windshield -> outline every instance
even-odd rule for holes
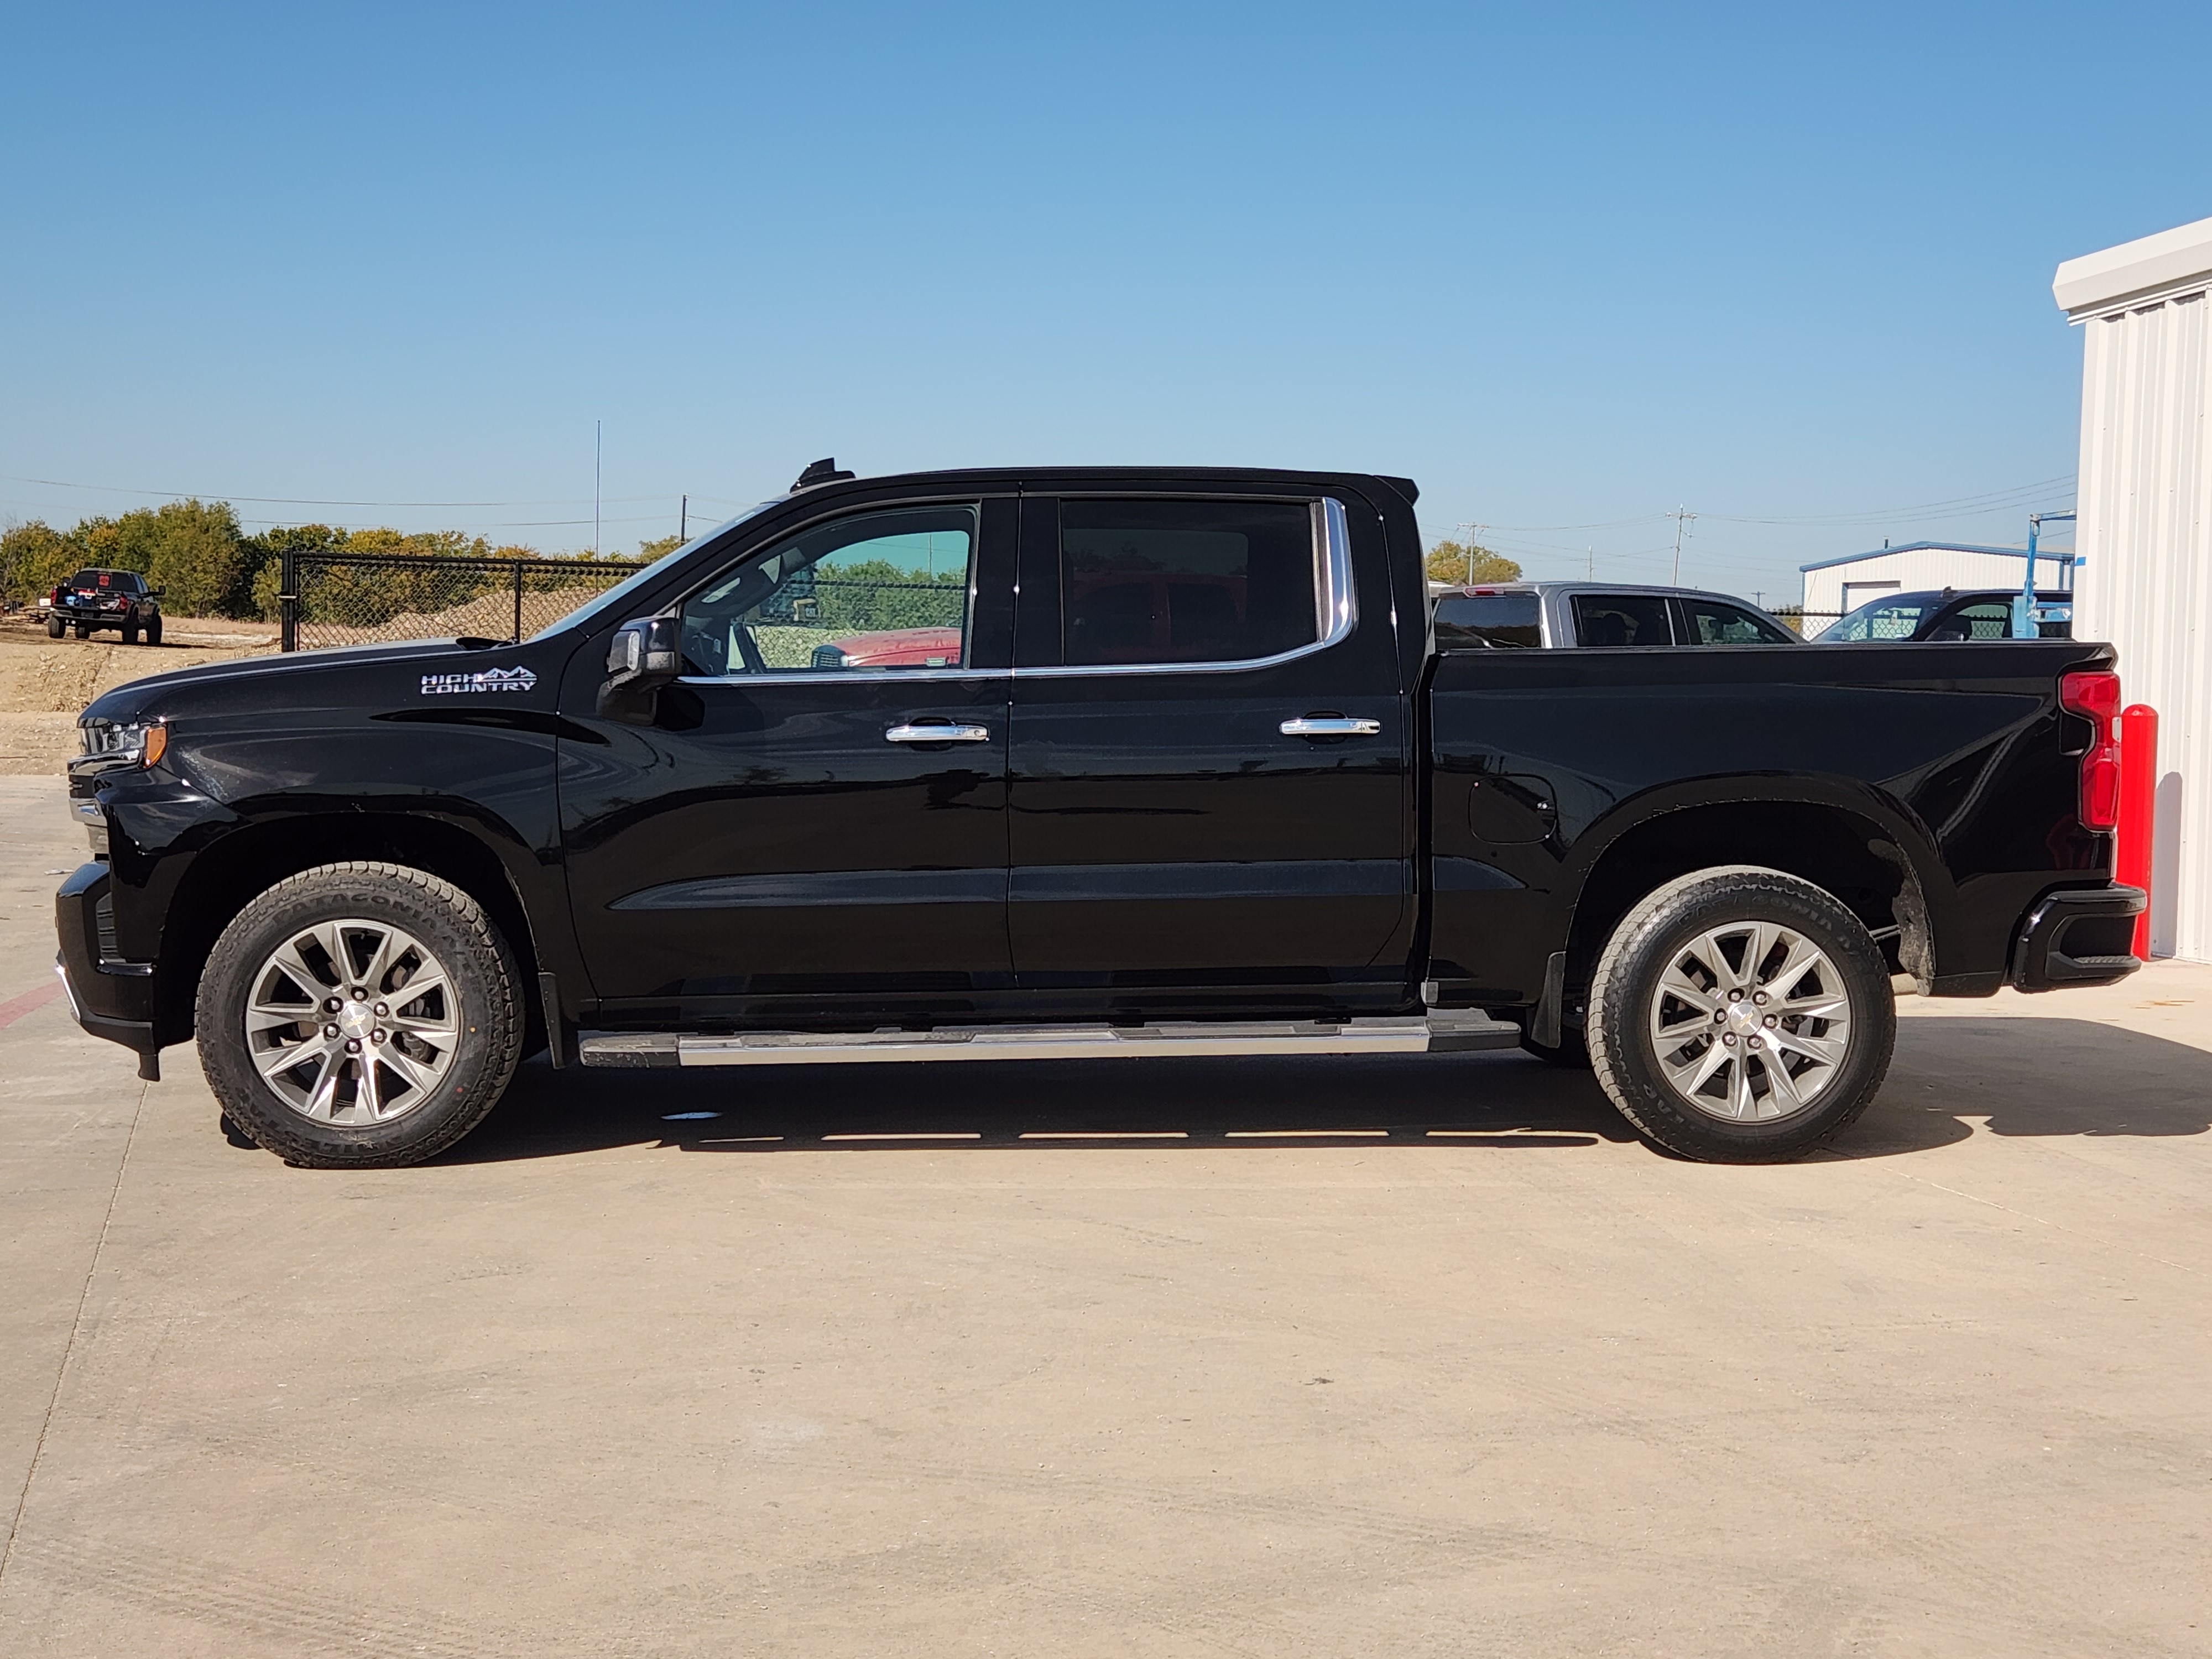
[[[1814,642],[1849,642],[1910,640],[1923,620],[1943,603],[1943,595],[1925,592],[1885,596],[1847,613],[1814,637]]]
[[[789,498],[777,497],[763,502],[705,532],[671,553],[643,567],[587,604],[556,620],[530,637],[534,641],[550,637],[561,632],[588,627],[605,615],[621,611],[629,605],[635,590],[659,573],[661,566]]]

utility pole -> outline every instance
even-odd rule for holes
[[[688,542],[688,494],[680,497],[679,522],[679,546]]]
[[[1666,515],[1675,520],[1676,526],[1671,586],[1680,586],[1680,556],[1686,525],[1694,520],[1697,515],[1687,511],[1685,507],[1678,507],[1677,510]]]
[[[597,556],[601,550],[601,479],[602,422],[595,419],[594,454],[594,553]]]
[[[1468,523],[1456,526],[1465,533],[1466,538],[1464,544],[1467,565],[1466,585],[1472,586],[1474,581],[1474,563],[1475,547],[1474,532],[1482,527],[1480,524]]]
[[[1586,580],[1594,580],[1594,545],[1586,545]]]

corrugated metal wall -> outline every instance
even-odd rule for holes
[[[2086,321],[2077,547],[2087,562],[2076,574],[2075,636],[2116,643],[2126,700],[2155,707],[2161,723],[2151,931],[2153,953],[2212,962],[2212,422],[2207,381],[2212,378],[2212,306],[2203,290]]]
[[[1901,591],[1942,588],[2018,590],[2025,576],[2024,555],[2014,557],[1963,550],[1931,548],[1901,551],[1875,552],[1846,563],[1803,572],[1803,607],[1808,612],[1836,612],[1853,608],[1843,603],[1844,585],[1898,580]],[[2063,572],[2051,562],[2041,561],[2040,584],[2047,588],[2057,586]],[[1869,592],[1852,594],[1855,604],[1877,596]]]

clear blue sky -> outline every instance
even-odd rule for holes
[[[1670,507],[1696,509],[1685,579],[1787,597],[1802,560],[1923,536],[2016,542],[2027,508],[2071,503],[2081,349],[2048,294],[2059,259],[2212,213],[2204,64],[2212,61],[2212,7],[2151,4],[2105,17],[2075,6],[1224,6],[10,7],[1,27],[0,172],[0,514],[64,521],[151,500],[115,488],[228,495],[248,520],[465,526],[558,550],[590,545],[593,420],[604,421],[607,546],[672,532],[680,491],[718,516],[781,488],[820,454],[869,472],[967,464],[1158,461],[1368,468],[1415,476],[1431,538],[1478,520],[1538,574],[1580,571],[1664,580]],[[2005,492],[1994,510],[1903,509]],[[254,505],[248,495],[377,505]]]

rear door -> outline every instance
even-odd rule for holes
[[[1380,519],[1358,501],[1304,495],[1102,495],[1071,490],[1024,497],[1009,781],[1009,927],[1018,982],[1046,1001],[1094,1011],[1251,1003],[1287,990],[1303,1006],[1335,996],[1346,1006],[1395,997],[1402,985],[1411,926],[1412,803],[1408,702],[1401,688]],[[1353,533],[1371,539],[1354,581]]]

